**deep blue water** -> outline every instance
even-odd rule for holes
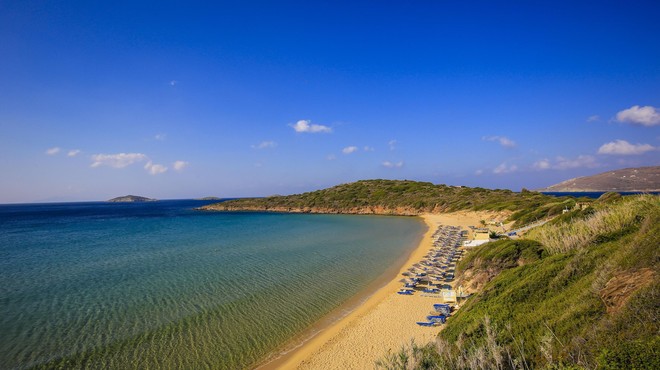
[[[211,213],[192,210],[211,201],[180,200],[145,203],[83,203],[0,205],[0,368],[19,369],[33,367],[98,368],[203,368],[235,369],[248,367],[357,293],[416,245],[425,225],[417,218],[364,216],[275,214],[267,213]]]

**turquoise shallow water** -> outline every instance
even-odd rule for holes
[[[98,368],[202,368],[237,369],[248,367],[357,293],[411,249],[425,228],[419,219],[394,217],[244,213],[204,213],[191,209],[205,203],[197,201],[162,201],[137,204],[86,203],[0,206],[0,368],[16,369],[35,367]]]

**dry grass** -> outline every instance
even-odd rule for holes
[[[564,253],[574,250],[584,248],[597,239],[597,238],[620,232],[628,228],[638,222],[638,215],[645,209],[659,205],[658,197],[645,195],[628,198],[613,207],[599,210],[586,219],[576,220],[567,225],[545,225],[529,232],[528,238],[541,242],[549,253],[553,254]]]
[[[473,369],[492,370],[518,369],[527,370],[531,368],[525,358],[522,342],[519,338],[511,337],[512,343],[504,344],[497,339],[497,329],[493,324],[488,316],[484,316],[481,324],[486,338],[485,342],[477,345],[472,339],[461,336],[454,344],[438,337],[434,345],[430,344],[421,347],[414,342],[402,348],[397,353],[392,353],[375,363],[376,368],[390,370],[444,369],[451,370]],[[548,353],[553,351],[552,336],[546,335],[549,339],[546,344]]]

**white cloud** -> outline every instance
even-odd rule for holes
[[[500,165],[493,169],[493,173],[496,174],[503,174],[516,172],[518,168],[517,165],[508,165],[505,163],[500,164]]]
[[[594,168],[600,166],[597,162],[595,157],[590,155],[580,155],[575,158],[568,158],[559,156],[553,161],[546,158],[536,161],[531,167],[537,170],[549,170],[547,169],[562,170],[580,168]]]
[[[591,115],[593,116],[589,116],[586,120],[586,122],[596,122],[600,121],[600,116],[598,115]]]
[[[598,167],[598,164],[594,156],[589,155],[579,155],[577,158],[573,159],[561,157],[557,157],[557,162],[551,167],[554,169],[558,169],[563,170],[563,169],[586,168],[591,168]]]
[[[404,162],[402,161],[396,162],[384,161],[383,163],[382,161],[382,166],[386,167],[387,168],[401,168],[404,166]]]
[[[368,146],[364,146],[363,150],[366,152],[372,152],[376,150],[372,147]]]
[[[160,133],[158,135],[157,133],[154,137],[155,140],[162,141],[166,139],[166,134]]]
[[[332,128],[322,125],[315,124],[311,124],[311,120],[300,120],[293,124],[289,125],[297,132],[302,133],[332,133]]]
[[[516,143],[512,140],[506,137],[502,136],[491,136],[487,137],[486,136],[482,137],[482,140],[487,141],[494,141],[499,142],[500,145],[506,148],[512,148],[516,146]]]
[[[97,154],[90,156],[93,161],[90,167],[109,166],[115,168],[123,168],[137,162],[139,162],[147,159],[147,155],[140,153],[120,153],[116,154]]]
[[[660,124],[660,114],[655,107],[649,106],[640,107],[639,105],[635,105],[630,108],[621,111],[617,113],[616,118],[619,122],[625,122],[633,124],[638,124],[644,126],[652,126]]]
[[[549,160],[547,159],[543,159],[538,161],[533,164],[533,168],[534,168],[538,170],[544,170],[549,169],[551,168],[551,164]]]
[[[189,165],[189,162],[180,160],[176,160],[178,161],[173,162],[172,167],[177,171],[181,171]]]
[[[153,164],[152,161],[148,161],[145,165],[144,167],[148,172],[149,174],[154,175],[160,174],[165,172],[168,170],[165,166],[158,164]]]
[[[392,151],[396,149],[397,140],[390,140],[388,143],[389,149]]]
[[[251,148],[256,149],[262,149],[275,148],[277,145],[277,143],[273,141],[262,141],[262,142],[256,145],[251,145]]]
[[[358,149],[356,146],[350,146],[342,149],[342,153],[345,154],[350,154],[355,152],[359,150]]]
[[[74,157],[78,155],[81,151],[77,149],[72,149],[74,150],[69,150],[68,154],[66,155],[69,157]]]
[[[475,171],[475,175],[478,176],[482,175],[483,174],[483,170],[479,169]]]
[[[651,151],[659,149],[649,144],[632,144],[624,140],[617,140],[602,145],[598,150],[598,154],[625,155],[639,155]]]
[[[330,155],[326,156],[326,159],[330,161],[337,159],[335,158],[337,157],[333,154],[328,154]]]
[[[178,84],[178,81],[174,80],[171,80],[169,83],[170,86],[174,86]]]
[[[54,148],[50,148],[45,151],[45,154],[49,155],[53,155],[58,154],[61,150],[61,148],[57,147],[52,147]]]

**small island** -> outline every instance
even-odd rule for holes
[[[140,196],[130,195],[125,195],[127,196],[122,196],[110,199],[108,202],[117,202],[121,203],[126,202],[150,202],[157,201],[157,199],[154,199]]]
[[[204,200],[202,201],[211,200],[221,200],[221,198],[213,196],[206,196],[208,197],[204,197],[196,199],[197,200]]]

